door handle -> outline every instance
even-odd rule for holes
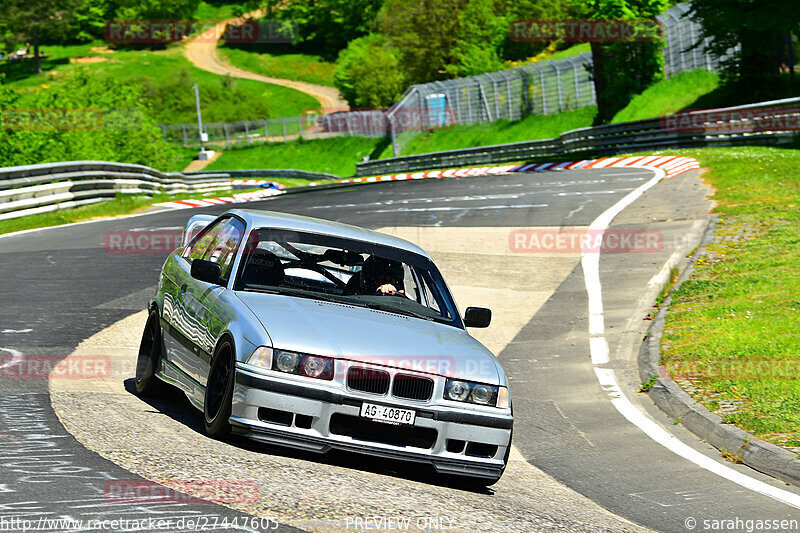
[[[187,284],[183,284],[180,289],[181,289],[181,294],[183,295],[186,291],[188,287],[188,285]]]

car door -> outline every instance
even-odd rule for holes
[[[245,224],[237,218],[229,217],[220,220],[201,235],[193,246],[186,248],[180,261],[179,274],[175,276],[178,286],[175,298],[175,307],[173,327],[177,337],[172,347],[172,362],[195,381],[204,385],[210,364],[210,360],[217,339],[231,318],[232,314],[219,297],[226,289],[235,256],[241,243],[245,230]],[[197,259],[203,259],[220,264],[222,273],[220,284],[213,284],[191,278],[191,263]]]

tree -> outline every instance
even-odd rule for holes
[[[113,7],[108,0],[81,0],[79,6],[75,11],[73,15],[73,19],[66,39],[73,42],[89,42],[98,38],[102,38],[105,25],[112,17]]]
[[[736,82],[756,93],[761,91],[768,92],[774,85],[781,68],[781,57],[786,49],[787,37],[791,47],[791,33],[797,34],[800,29],[800,11],[795,0],[699,0],[692,3],[690,16],[703,25],[702,36],[710,39],[706,47],[707,51],[720,58],[737,45],[741,45],[740,51],[723,64],[723,79],[729,82]]]
[[[190,19],[196,11],[199,4],[199,0],[117,0],[115,14],[116,18],[120,20],[159,20]]]
[[[383,33],[400,54],[401,62],[408,78],[411,83],[420,83],[447,78],[446,66],[455,63],[454,53],[459,25],[458,13],[465,7],[467,0],[387,0],[380,15],[380,22]]]
[[[475,75],[499,70],[504,67],[498,54],[498,50],[508,34],[508,24],[505,18],[496,14],[492,0],[470,0],[457,15],[458,21],[452,55],[452,62],[445,66],[445,71],[455,77]]]
[[[0,27],[9,32],[20,42],[30,42],[33,47],[36,72],[41,74],[41,69],[39,49],[41,43],[64,35],[68,29],[75,11],[80,4],[82,0],[6,0],[0,12]]]
[[[313,50],[328,59],[335,59],[339,51],[347,47],[350,41],[368,34],[384,0],[250,0],[248,7],[265,7],[267,17],[296,24],[298,38],[295,44]]]
[[[628,104],[633,96],[640,93],[651,84],[663,78],[663,39],[641,42],[616,42],[610,43],[592,42],[591,47],[593,63],[592,74],[597,100],[598,112],[595,118],[595,124],[608,123],[616,113]],[[594,20],[613,19],[653,19],[666,8],[665,0],[595,0],[592,10],[588,15]]]
[[[568,2],[557,0],[495,0],[495,11],[498,15],[502,15],[505,23],[502,39],[498,46],[498,55],[505,60],[523,60],[537,55],[545,49],[549,43],[545,42],[522,42],[512,40],[509,30],[509,26],[511,22],[522,19],[545,20],[556,20],[577,17],[580,9]]]
[[[334,75],[334,84],[353,108],[384,108],[389,106],[401,96],[406,84],[401,68],[397,52],[388,46],[384,36],[373,34],[352,41],[348,47],[339,54]]]

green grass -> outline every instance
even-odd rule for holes
[[[400,155],[407,155],[474,147],[556,137],[565,131],[590,126],[597,109],[594,106],[550,115],[531,115],[521,120],[515,121],[502,120],[489,123],[482,123],[471,125],[460,125],[421,134],[414,132],[406,132],[400,136],[400,144],[405,145]],[[381,154],[381,158],[392,157],[392,148],[390,144]]]
[[[674,113],[683,109],[692,107],[699,98],[717,89],[719,84],[719,78],[717,74],[708,72],[704,70],[696,70],[680,73],[668,79],[655,83],[640,94],[634,97],[629,104],[612,118],[612,123],[629,121],[663,116]]]
[[[581,43],[569,47],[565,49],[554,52],[554,53],[546,58],[546,60],[555,60],[573,56],[586,52],[591,52],[590,43]]]
[[[219,47],[219,55],[232,64],[245,70],[266,76],[307,82],[322,85],[333,86],[333,73],[335,65],[331,62],[326,61],[320,56],[307,54],[295,53],[288,47],[273,44],[266,48],[257,48],[243,45],[239,48],[229,47]]]
[[[209,2],[201,0],[194,14],[194,18],[199,21],[221,21],[236,17],[244,11],[243,6],[239,4],[224,3],[219,0],[213,0]]]
[[[361,137],[342,137],[329,139],[311,140],[299,140],[286,143],[271,143],[245,148],[228,149],[216,160],[208,166],[206,170],[223,170],[272,168],[276,169],[295,168],[309,171],[324,172],[342,176],[349,176],[355,173],[355,164],[365,156],[373,154],[378,149],[382,149],[385,142],[381,139]]]
[[[102,77],[113,77],[141,86],[152,103],[154,113],[159,123],[196,123],[196,113],[192,85],[197,83],[200,89],[203,119],[207,122],[294,116],[319,109],[319,102],[307,94],[285,87],[248,80],[227,78],[195,68],[182,54],[180,46],[171,46],[161,51],[127,50],[104,54],[90,51],[90,46],[54,48],[54,58],[42,66],[47,71],[39,75],[33,74],[32,65],[4,64],[0,67],[0,73],[6,73],[7,85],[23,93],[46,90],[64,78],[81,69],[88,69]],[[69,63],[69,57],[100,56],[105,61],[97,63]],[[24,97],[19,105],[24,105]]]
[[[713,411],[726,401],[740,404],[734,413],[724,415],[725,420],[776,444],[800,446],[800,296],[800,184],[796,177],[800,159],[800,148],[749,147],[745,148],[713,148],[679,152],[697,158],[708,171],[704,177],[715,190],[716,211],[720,216],[714,242],[708,248],[708,254],[700,259],[690,279],[675,291],[662,342],[662,356],[669,372],[697,379],[701,389],[694,396]]]

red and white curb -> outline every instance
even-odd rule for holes
[[[658,168],[664,170],[668,179],[688,171],[700,168],[699,162],[694,158],[679,156],[634,156],[632,157],[615,157],[565,162],[538,163],[485,167],[472,167],[412,173],[405,173],[371,177],[342,179],[332,183],[366,183],[394,181],[499,175],[518,172],[533,172],[611,168],[619,167],[653,169]],[[212,205],[240,203],[259,200],[283,194],[284,189],[266,189],[259,191],[212,199],[185,200],[153,204],[161,207],[176,208],[208,207]],[[268,180],[231,180],[241,184],[258,185],[269,182]],[[310,187],[320,185],[316,182],[309,182]]]
[[[154,206],[163,207],[174,209],[184,209],[225,204],[235,204],[261,200],[278,195],[283,194],[284,190],[274,189],[265,189],[263,190],[246,193],[241,193],[230,196],[215,198],[193,199],[172,201],[153,204]]]
[[[279,189],[284,189],[285,187],[278,183],[271,180],[257,179],[231,179],[230,181],[231,185],[237,185],[247,187],[258,187],[269,184]]]
[[[624,157],[604,158],[589,160],[583,160],[575,162],[549,163],[540,163],[519,165],[510,172],[531,172],[565,170],[576,170],[621,167],[643,168],[650,169],[659,168],[665,171],[668,179],[688,171],[700,168],[699,162],[695,158],[676,156],[636,156],[632,157]]]

